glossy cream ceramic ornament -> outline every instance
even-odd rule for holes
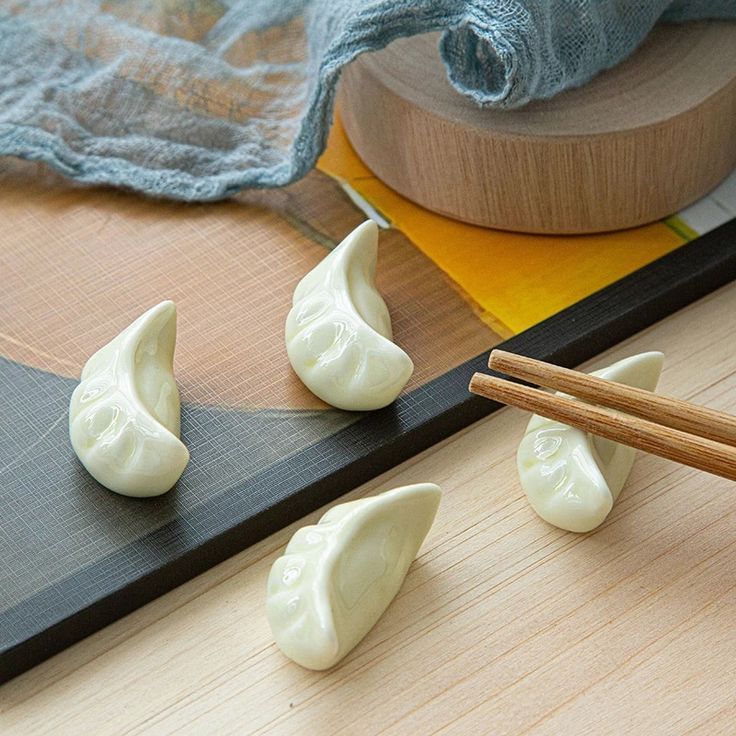
[[[586,533],[601,524],[607,516],[625,483],[633,464],[636,450],[549,419],[534,415],[530,421],[517,453],[517,463],[521,484],[534,510],[546,521],[566,530]],[[648,352],[627,358],[592,374],[601,378],[652,391],[656,388],[663,362],[663,354],[659,352]]]
[[[413,363],[407,354],[392,342],[391,322],[386,304],[376,289],[374,279],[377,256],[378,232],[375,222],[367,221],[352,232],[327,256],[299,282],[293,296],[293,306],[286,320],[285,335],[288,357],[297,375],[312,392],[324,401],[338,408],[357,411],[379,409],[395,400],[413,372]]]
[[[173,375],[173,359],[176,337],[176,307],[172,301],[164,301],[146,312],[114,339],[91,356],[82,370],[81,382],[72,395],[70,406],[69,425],[72,446],[83,465],[96,480],[111,490],[124,495],[138,497],[157,496],[169,490],[181,475],[189,459],[188,449],[180,440],[180,406],[178,390]]]
[[[289,543],[283,556],[276,560],[271,570],[267,592],[267,616],[277,644],[286,656],[308,669],[322,670],[333,666],[357,645],[377,621],[398,591],[407,572],[433,522],[442,495],[439,487],[429,482],[395,489],[373,497],[340,504],[329,510],[317,524],[299,529]]]

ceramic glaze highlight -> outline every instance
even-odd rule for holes
[[[323,401],[342,409],[360,411],[382,408],[396,399],[413,372],[413,363],[407,354],[392,342],[391,322],[386,304],[376,289],[374,280],[377,257],[378,231],[374,222],[366,221],[345,238],[329,255],[299,282],[293,295],[293,306],[287,317],[285,330],[286,348],[291,365],[304,384]]]
[[[530,421],[517,453],[517,465],[521,484],[532,506],[539,516],[555,526],[574,532],[587,532],[600,525],[606,518],[625,483],[631,470],[635,455],[634,449],[593,435],[553,420],[534,415]],[[659,352],[649,352],[627,358],[591,375],[650,391],[655,389],[661,372],[664,356]]]
[[[267,616],[277,644],[287,657],[308,669],[322,670],[333,666],[354,648],[375,624],[398,591],[408,570],[433,522],[442,495],[439,487],[429,482],[395,489],[373,497],[341,504],[330,509],[316,525],[304,527],[295,533],[282,556],[274,563],[268,580],[267,597]]]
[[[96,352],[83,367],[80,384],[72,394],[69,413],[69,434],[74,451],[90,474],[105,487],[122,495],[138,497],[157,496],[169,490],[180,477],[189,459],[189,452],[180,439],[180,404],[178,391],[173,375],[173,359],[176,337],[176,307],[172,301],[164,301],[146,312],[109,343]]]

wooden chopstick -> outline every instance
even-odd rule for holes
[[[702,437],[665,426],[643,419],[585,403],[480,373],[474,373],[469,388],[471,392],[489,399],[518,407],[628,446],[736,481],[736,448]]]
[[[731,445],[736,445],[736,417],[714,410],[593,376],[501,350],[493,350],[490,356],[489,367],[501,373],[552,389],[564,392],[598,405],[619,410],[631,415],[650,420],[658,424]]]

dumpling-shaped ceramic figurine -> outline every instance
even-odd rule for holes
[[[90,357],[82,371],[81,382],[72,395],[69,413],[70,439],[75,452],[89,473],[102,485],[122,495],[138,497],[157,496],[169,490],[180,477],[189,459],[189,452],[180,439],[180,404],[178,391],[173,375],[173,359],[176,337],[176,307],[172,301],[164,301],[146,312],[115,338]]]
[[[295,533],[282,556],[275,561],[269,577],[267,592],[267,616],[277,644],[285,655],[306,668],[320,670],[332,667],[357,645],[378,620],[398,591],[406,574],[434,520],[441,494],[439,487],[429,482],[394,489],[373,497],[340,504],[329,510],[317,524],[302,528]]]
[[[382,408],[395,400],[413,372],[413,364],[408,355],[393,342],[390,316],[384,301],[376,289],[374,280],[377,257],[378,233],[375,222],[366,221],[351,233],[309,273],[298,283],[293,296],[293,306],[287,317],[285,329],[286,348],[291,365],[306,387],[324,401],[341,409],[360,411]]]
[[[633,465],[635,450],[607,439],[601,438],[553,420],[534,415],[531,419],[517,452],[517,465],[522,487],[536,513],[550,523],[563,529],[575,532],[587,532],[600,525],[606,518],[625,483]],[[648,352],[624,359],[592,374],[601,378],[650,391],[655,390],[661,372],[664,355],[659,352]]]

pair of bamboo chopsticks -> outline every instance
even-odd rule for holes
[[[489,367],[501,373],[551,389],[566,393],[592,403],[586,403],[481,373],[475,373],[468,388],[472,393],[506,404],[521,408],[610,440],[726,478],[736,481],[736,417],[717,411],[525,357],[500,350],[493,350],[489,360]]]

